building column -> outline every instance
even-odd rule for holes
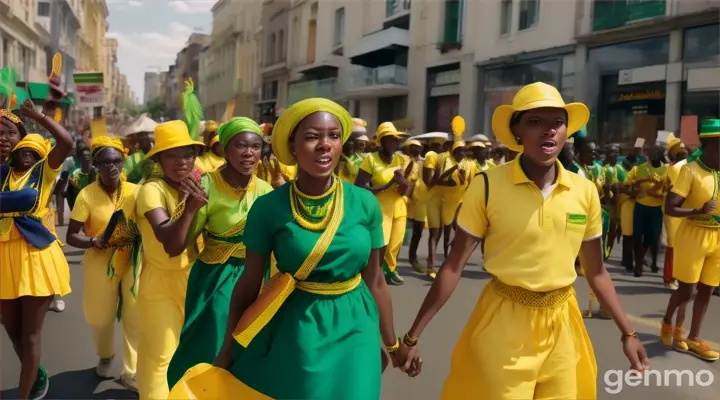
[[[477,121],[478,111],[478,69],[475,64],[474,53],[463,57],[460,66],[460,84],[459,107],[459,115],[463,116],[466,124],[464,136],[468,137],[477,134],[488,134],[485,132],[476,132],[474,128],[482,126],[481,121]]]
[[[586,44],[577,44],[575,50],[575,54],[574,94],[573,94],[575,102],[580,102],[585,103],[590,108],[588,96],[588,73],[587,64],[588,50]]]
[[[4,37],[3,32],[4,31],[0,30],[0,66],[9,65],[4,58],[5,51],[4,50]]]
[[[665,116],[664,126],[665,130],[676,131],[680,129],[680,121],[682,94],[683,71],[682,62],[683,34],[682,28],[670,32],[669,47],[669,56],[666,73],[666,93]]]

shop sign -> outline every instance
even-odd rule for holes
[[[664,99],[665,95],[662,91],[658,90],[643,90],[645,91],[640,91],[625,93],[620,94],[618,98],[618,102],[633,101],[649,100],[653,100]]]

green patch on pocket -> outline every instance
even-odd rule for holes
[[[567,223],[577,225],[585,225],[587,222],[587,216],[583,214],[572,214],[568,213],[567,216]]]

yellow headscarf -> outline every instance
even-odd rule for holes
[[[20,118],[7,109],[0,109],[0,117],[3,117],[16,124],[21,123],[21,122]]]
[[[206,121],[205,130],[207,132],[216,132],[218,129],[218,125],[215,121],[209,120],[211,121]]]
[[[296,103],[291,106],[282,113],[275,125],[272,132],[272,149],[274,154],[281,163],[289,166],[298,164],[290,149],[290,137],[299,123],[311,114],[318,112],[327,112],[335,116],[340,121],[342,142],[344,144],[351,134],[353,125],[351,116],[342,106],[330,100],[322,98],[309,98]]]
[[[126,153],[126,150],[120,138],[108,136],[97,136],[92,139],[90,149],[94,157],[95,153],[102,148],[108,147],[116,149],[121,152],[125,157]]]
[[[36,133],[31,133],[26,135],[23,139],[16,144],[12,151],[14,152],[23,149],[30,149],[35,151],[39,154],[41,159],[45,159],[49,153],[51,149],[50,142],[40,135]]]

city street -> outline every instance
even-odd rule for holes
[[[619,251],[616,247],[609,267],[622,301],[651,358],[651,368],[660,372],[637,387],[629,387],[634,382],[618,379],[620,372],[628,370],[628,363],[622,352],[619,332],[612,322],[596,319],[586,321],[594,346],[598,363],[598,394],[600,399],[620,398],[687,399],[718,399],[720,395],[720,363],[707,363],[691,356],[667,350],[660,345],[658,336],[659,322],[670,292],[663,287],[661,275],[649,273],[640,279],[625,274],[617,265]],[[136,398],[136,395],[123,389],[116,381],[96,379],[94,372],[96,361],[90,331],[84,320],[82,308],[82,250],[65,247],[71,268],[73,293],[66,298],[67,308],[62,314],[49,313],[45,324],[42,362],[51,376],[48,399],[86,399],[91,398],[114,399]],[[423,353],[424,371],[419,377],[411,379],[394,370],[387,370],[383,380],[383,399],[396,400],[406,399],[429,400],[438,399],[449,367],[450,358],[455,342],[489,276],[481,269],[481,255],[477,250],[454,295],[432,322],[423,335],[420,345]],[[408,329],[431,283],[425,277],[415,274],[407,263],[407,249],[403,248],[401,256],[402,263],[401,270],[406,282],[404,286],[392,288],[396,328],[399,335]],[[0,399],[15,398],[19,369],[19,363],[4,332],[0,341],[0,358],[2,362],[0,373]],[[715,348],[720,347],[720,298],[714,296],[703,327],[704,338]],[[576,285],[581,307],[586,307],[588,292],[585,280],[580,278]],[[678,383],[675,371],[688,370]],[[115,359],[114,372],[119,376],[121,363]],[[121,355],[119,334],[116,338],[118,351]],[[63,238],[66,230],[63,226],[59,231]],[[426,258],[422,249],[421,259]]]

